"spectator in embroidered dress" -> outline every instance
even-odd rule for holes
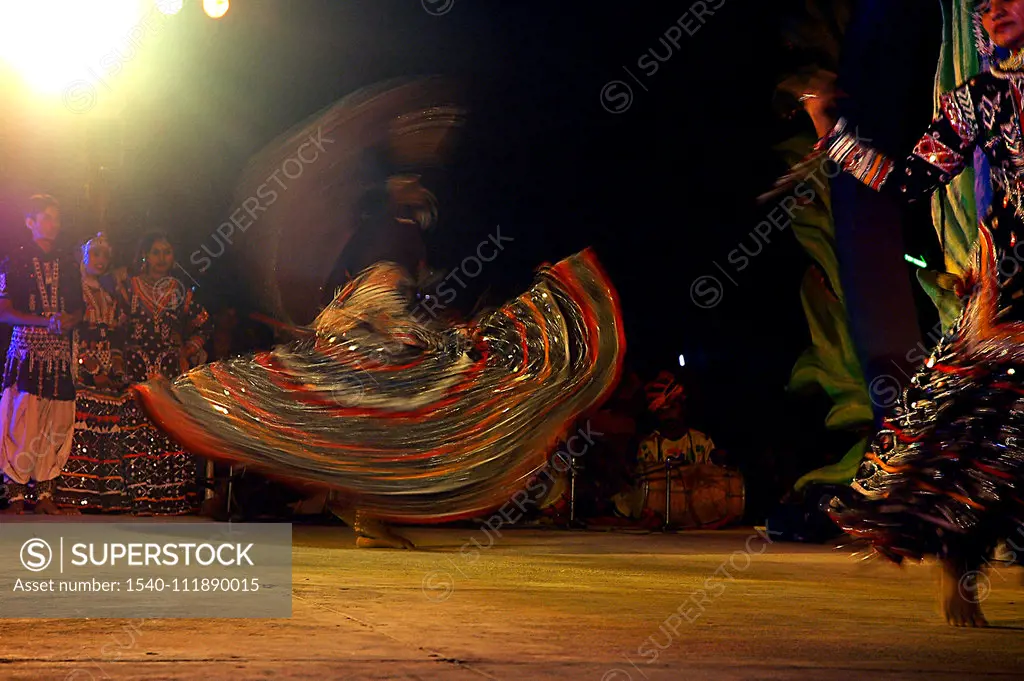
[[[123,477],[123,455],[129,432],[121,424],[125,405],[133,397],[125,390],[123,351],[125,322],[123,281],[118,272],[112,273],[113,249],[108,239],[101,232],[82,246],[82,288],[85,305],[83,319],[72,336],[77,357],[73,370],[76,388],[76,418],[73,448],[62,475],[57,481],[56,501],[61,507],[115,513],[127,511],[130,506]]]
[[[205,344],[211,333],[212,322],[206,309],[195,300],[193,291],[173,274],[176,260],[173,247],[167,234],[155,231],[142,238],[138,251],[138,274],[127,281],[127,333],[125,353],[126,379],[131,385],[157,378],[172,379],[206,360]],[[125,464],[125,479],[134,515],[186,515],[195,511],[199,504],[196,483],[196,459],[153,425],[133,400],[127,404],[124,425],[133,432],[126,445]]]

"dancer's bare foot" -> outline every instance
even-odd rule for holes
[[[356,514],[355,523],[353,527],[357,534],[357,547],[365,548],[415,549],[414,544],[406,538],[396,533],[382,520],[370,516],[359,510]]]
[[[942,560],[941,605],[947,624],[958,627],[987,627],[988,625],[979,604],[987,595],[989,587],[988,579],[981,571],[967,571],[958,562]]]
[[[357,537],[357,548],[380,548],[403,549],[415,549],[415,545],[410,540],[397,534],[389,533],[388,537]]]
[[[357,535],[357,548],[384,548],[413,550],[415,546],[409,539],[395,532],[382,521],[374,518],[368,518],[360,512],[355,528]]]
[[[45,498],[36,502],[34,509],[34,514],[53,515],[67,515],[71,514],[60,508],[49,498]]]
[[[2,512],[5,514],[15,514],[17,515],[24,514],[25,510],[25,502],[22,500],[12,502],[7,506],[9,507]]]
[[[357,533],[357,548],[366,548],[415,549],[415,545],[408,539],[394,532],[382,521],[367,515],[361,511],[346,507],[329,500],[326,505],[329,511],[341,519]]]

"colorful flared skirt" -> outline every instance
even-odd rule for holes
[[[962,290],[969,292],[963,314],[915,376],[867,454],[848,496],[831,501],[830,515],[847,533],[867,540],[882,554],[898,562],[906,558],[918,559],[928,555],[977,563],[989,556],[999,541],[1014,540],[1024,548],[1024,323],[1004,320],[999,314],[998,272],[990,234],[981,228],[975,266]]]
[[[170,383],[150,382],[136,387],[153,419],[187,449],[201,455],[243,463],[282,479],[327,487],[347,504],[388,520],[431,523],[478,516],[499,507],[541,470],[555,445],[579,415],[600,403],[619,378],[625,346],[617,294],[592,252],[585,251],[540,271],[533,286],[518,298],[466,325],[448,326],[434,321],[415,296],[409,275],[392,263],[378,263],[351,282],[317,318],[305,339],[255,356],[204,365]]]

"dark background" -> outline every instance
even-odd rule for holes
[[[169,23],[159,53],[147,55],[164,73],[130,106],[132,134],[99,136],[97,144],[119,145],[125,162],[117,177],[112,232],[126,246],[150,228],[165,228],[177,238],[180,261],[208,239],[230,211],[232,192],[245,162],[278,134],[350,92],[388,78],[437,73],[459,75],[472,85],[472,119],[451,172],[439,187],[442,220],[427,238],[433,266],[453,268],[498,226],[515,241],[472,285],[498,299],[520,292],[536,266],[593,245],[622,294],[628,345],[627,363],[646,378],[686,357],[685,377],[702,426],[717,443],[777,470],[787,480],[837,457],[852,443],[849,435],[827,433],[821,425],[830,405],[823,396],[792,396],[785,391],[792,365],[810,341],[798,291],[809,260],[788,230],[774,233],[745,270],[737,272],[726,257],[742,243],[757,251],[752,231],[770,210],[753,199],[786,169],[771,147],[809,124],[805,117],[785,121],[774,102],[774,86],[799,59],[785,50],[782,23],[804,5],[800,0],[728,0],[651,75],[646,77],[636,62],[649,48],[668,54],[661,38],[693,2],[626,3],[457,0],[444,16],[431,16],[417,0],[257,0],[237,3],[223,20],[211,21],[192,3]],[[931,82],[938,49],[938,5],[920,2],[924,25],[936,27],[934,48],[909,56],[892,43],[892,70],[876,76],[912,90],[919,108],[902,113],[921,131],[931,115]],[[200,297],[213,309],[246,300],[229,257],[198,277]],[[24,238],[12,208],[14,189],[57,192],[40,175],[34,183],[8,164],[2,171],[6,241]],[[919,211],[911,214],[908,250],[936,262],[934,237]],[[695,278],[715,274],[724,284],[721,301],[709,309],[694,304],[689,290]],[[631,84],[634,97],[627,111],[613,115],[602,106],[601,89],[613,79]],[[87,226],[65,202],[68,233],[77,240],[87,235]],[[715,263],[728,271],[735,284],[720,274]]]

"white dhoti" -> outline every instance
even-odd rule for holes
[[[0,439],[0,462],[3,472],[11,482],[22,485],[32,481],[41,482],[51,480],[59,476],[71,453],[74,432],[75,404],[74,400],[60,400],[44,399],[32,394],[18,391],[16,387],[10,387],[4,391],[0,400],[0,424],[5,424]]]

